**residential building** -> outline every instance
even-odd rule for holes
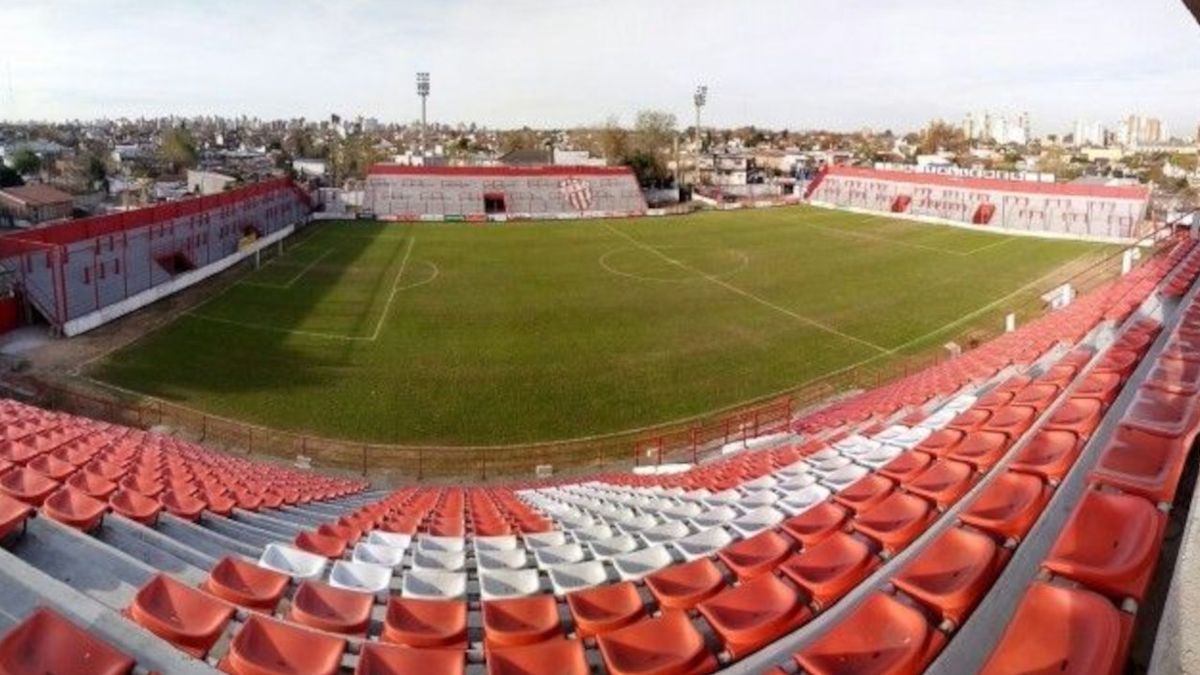
[[[29,185],[0,189],[0,213],[9,223],[23,222],[36,224],[70,217],[74,206],[72,195],[45,184],[33,184]]]

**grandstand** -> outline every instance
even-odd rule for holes
[[[0,671],[11,673],[227,672],[232,673],[705,673],[724,668],[734,672],[810,673],[1121,672],[1136,637],[1135,627],[1156,621],[1152,582],[1171,570],[1164,534],[1187,512],[1186,469],[1199,424],[1200,247],[1191,239],[1173,239],[1160,255],[1059,310],[952,360],[797,416],[786,431],[670,476],[609,473],[500,486],[416,487],[370,492],[367,483],[260,464],[171,438],[9,402],[0,403],[5,441],[0,447]]]
[[[397,220],[499,220],[620,217],[644,214],[648,207],[633,174],[628,167],[545,166],[523,167],[473,167],[407,166],[380,164],[371,168],[366,180],[364,209],[381,217]]]
[[[1143,186],[1078,185],[843,166],[829,166],[819,172],[807,189],[806,197],[814,203],[937,222],[982,227],[1003,231],[1110,241],[1133,241],[1143,234],[1139,229],[1147,213],[1149,190]]]
[[[259,250],[288,236],[312,209],[309,196],[288,179],[276,179],[218,193],[115,214],[69,221],[0,237],[0,266],[16,280],[26,300],[57,330],[68,336],[85,332],[226,269]]]

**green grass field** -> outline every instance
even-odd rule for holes
[[[1043,292],[1055,271],[1108,250],[1098,244],[1018,238],[805,207],[698,214],[690,217],[586,222],[479,224],[377,224],[326,222],[294,236],[283,254],[177,320],[100,362],[91,374],[102,381],[223,415],[274,427],[348,439],[406,443],[498,444],[581,437],[671,421],[777,392],[854,364],[877,363],[937,347],[979,320],[994,328],[1004,304],[1024,292]]]

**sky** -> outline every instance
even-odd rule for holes
[[[334,113],[404,122],[420,117],[413,76],[417,70],[431,71],[430,121],[501,126],[565,127],[600,123],[613,116],[628,124],[640,108],[673,111],[683,126],[693,123],[692,92],[701,82],[710,88],[703,124],[798,129],[916,129],[934,117],[960,122],[968,111],[1029,112],[1037,133],[1067,133],[1076,119],[1107,123],[1132,113],[1160,117],[1172,133],[1191,137],[1200,123],[1200,26],[1177,0],[107,0],[0,0],[0,120],[48,120],[207,114],[319,119]]]

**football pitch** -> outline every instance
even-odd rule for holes
[[[772,394],[860,364],[875,364],[934,349],[983,325],[994,331],[1005,308],[1025,296],[1041,294],[1061,275],[1115,249],[1099,244],[1017,237],[806,207],[711,213],[675,218],[492,224],[324,222],[311,224],[286,242],[283,254],[268,260],[198,306],[97,364],[90,374],[101,381],[217,414],[281,429],[354,440],[392,443],[493,445],[584,437],[668,422]]]

